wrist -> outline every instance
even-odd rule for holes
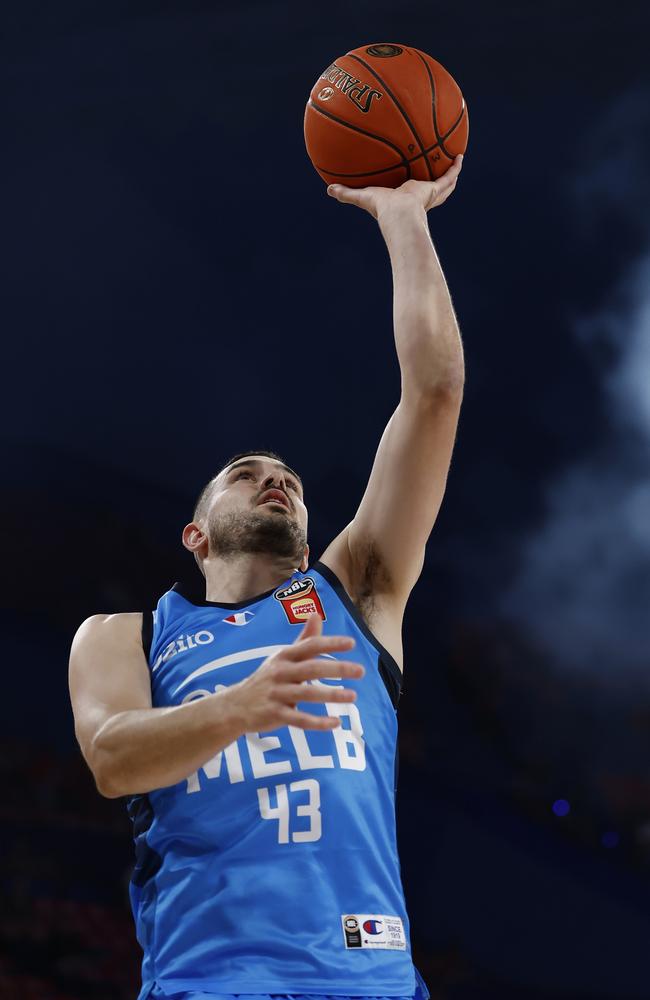
[[[377,219],[381,232],[385,239],[389,239],[395,232],[423,229],[428,232],[427,214],[420,201],[405,195],[389,199],[384,207],[378,212]]]
[[[232,735],[232,741],[248,731],[245,693],[242,689],[243,682],[241,681],[215,694],[214,697],[219,699],[218,712],[220,725]]]

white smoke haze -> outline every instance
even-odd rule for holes
[[[576,200],[590,213],[584,224],[595,232],[600,208],[620,215],[621,223],[638,225],[647,248],[605,296],[605,307],[575,323],[571,331],[588,354],[605,341],[614,360],[601,381],[611,425],[605,438],[580,460],[564,470],[546,488],[546,519],[524,544],[520,574],[499,604],[502,615],[523,625],[557,665],[594,673],[623,685],[650,689],[650,192],[647,185],[650,172],[650,95],[636,93],[618,102],[602,120],[587,142],[587,151],[607,149],[606,136],[620,136],[617,159],[593,160],[598,166],[577,178]],[[595,289],[595,297],[602,298],[601,289]]]

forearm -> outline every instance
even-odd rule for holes
[[[420,207],[396,206],[386,210],[379,218],[379,225],[390,255],[393,279],[393,321],[396,347],[402,376],[402,392],[428,392],[440,387],[449,387],[461,391],[464,379],[464,362],[461,338],[449,291],[429,231],[426,212]]]
[[[110,798],[146,792],[178,783],[200,768],[212,757],[239,737],[245,730],[228,689],[217,694],[208,695],[179,706],[134,710],[118,713],[107,721],[94,738],[91,766],[100,792]]]

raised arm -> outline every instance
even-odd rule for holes
[[[390,255],[394,287],[394,337],[401,374],[401,398],[381,438],[364,496],[354,518],[321,557],[339,575],[352,593],[384,595],[402,609],[422,569],[426,544],[441,505],[454,444],[464,385],[464,362],[460,334],[447,285],[429,233],[426,211],[443,203],[454,189],[463,162],[459,155],[443,177],[434,182],[409,181],[396,189],[374,188],[352,189],[334,185],[327,190],[331,196],[369,211],[378,222]]]

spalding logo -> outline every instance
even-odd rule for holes
[[[332,88],[326,87],[321,90],[317,96],[319,100],[325,101],[329,100],[333,96],[334,92]]]
[[[367,114],[370,110],[373,100],[378,101],[382,99],[382,93],[368,84],[363,84],[359,78],[354,77],[351,73],[334,63],[322,73],[319,79],[331,84],[345,95],[362,113]],[[324,87],[321,93],[332,88]]]

